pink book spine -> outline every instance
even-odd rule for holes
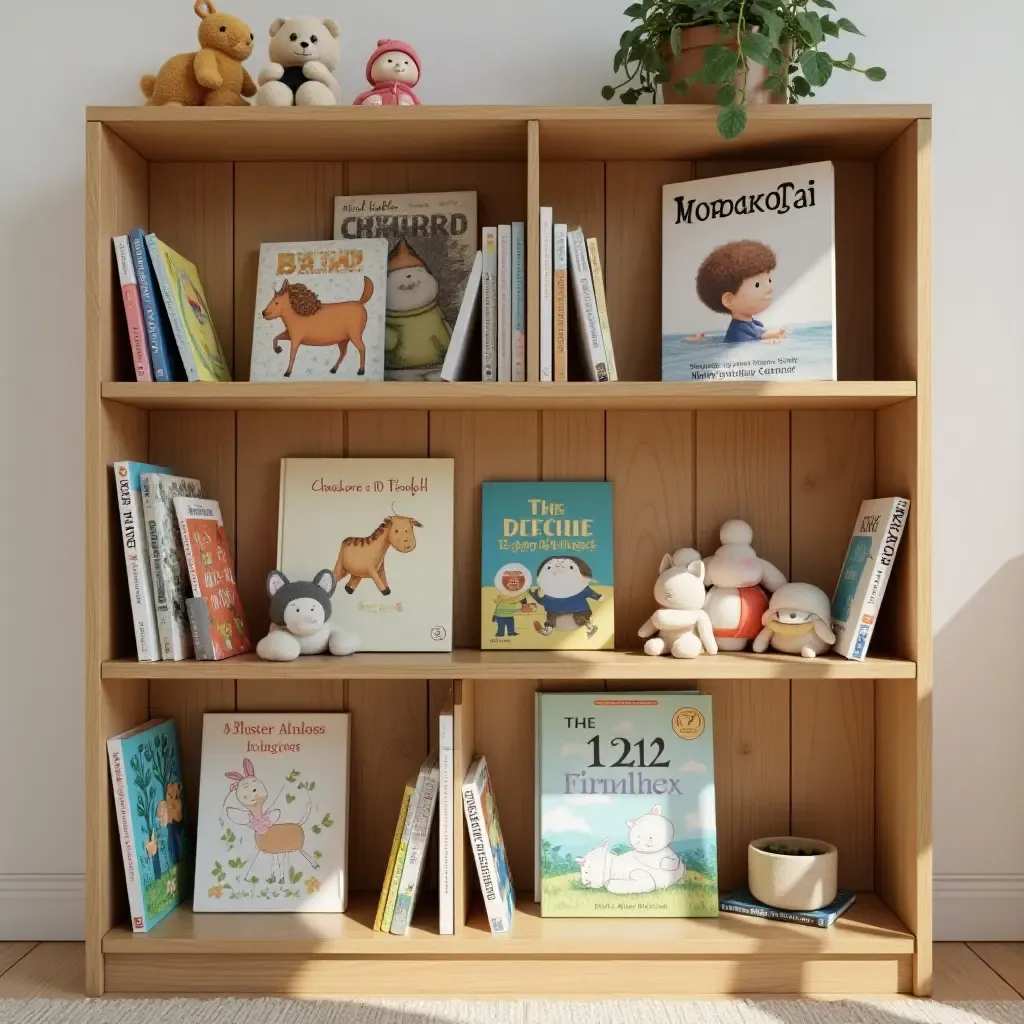
[[[122,296],[137,382],[152,382],[152,376],[140,292],[136,277],[128,236],[120,236],[114,239],[114,244],[120,280]]]

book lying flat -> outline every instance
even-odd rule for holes
[[[856,895],[853,891],[842,890],[838,891],[835,899],[825,907],[815,911],[792,911],[767,905],[755,899],[747,888],[740,888],[721,895],[719,907],[721,911],[771,919],[824,928],[830,927],[856,900]]]

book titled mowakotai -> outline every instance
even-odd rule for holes
[[[835,250],[834,243],[834,170],[829,161],[667,185],[663,189],[662,220],[663,250],[662,378],[666,381],[778,381],[836,380]]]

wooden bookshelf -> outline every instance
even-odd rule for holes
[[[754,109],[741,139],[725,144],[715,132],[715,110],[696,107],[608,108],[430,107],[376,111],[341,107],[315,110],[104,108],[87,112],[86,442],[87,446],[87,981],[89,993],[536,996],[919,993],[931,987],[930,256],[930,112],[927,107],[825,106]],[[476,189],[481,224],[524,220],[535,252],[541,203],[601,242],[621,383],[538,383],[538,283],[535,259],[528,274],[528,384],[251,384],[248,380],[259,243],[330,236],[335,194]],[[246,656],[219,663],[138,663],[108,468],[118,458],[160,462],[202,479],[205,491],[220,500],[253,633],[266,630],[265,577],[275,558],[279,458],[442,456],[456,459],[454,653],[450,655],[363,654],[274,665]],[[851,911],[828,931],[728,915],[709,920],[542,920],[530,899],[533,863],[533,703],[537,689],[693,688],[713,693],[720,886],[744,883],[747,842],[765,834],[816,835],[839,846],[840,885],[861,893]],[[866,662],[727,654],[684,662],[635,652],[479,652],[479,486],[488,479],[606,479],[615,483],[616,633],[626,649],[651,611],[651,590],[661,554],[687,544],[711,552],[721,520],[739,515],[753,524],[756,548],[792,577],[832,589],[861,499],[891,493],[910,497],[913,509],[870,658]],[[193,823],[204,711],[345,710],[352,714],[349,911],[344,915],[194,915],[186,905],[148,935],[131,935],[107,775],[106,738],[157,715],[177,719]],[[660,195],[664,183],[816,159],[836,162],[838,382],[733,385],[660,383]],[[458,830],[456,935],[441,936],[428,901],[406,938],[377,935],[370,927],[403,784],[426,754],[448,689],[455,693],[457,774],[478,751],[490,759],[520,903],[511,935],[491,936],[476,899],[475,869]],[[237,384],[135,384],[109,238],[142,225],[197,262]]]

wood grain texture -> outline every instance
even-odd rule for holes
[[[541,417],[541,477],[546,480],[605,480],[605,414],[599,411],[563,412],[545,411]]]
[[[85,952],[82,944],[73,942],[39,943],[0,977],[0,999],[55,999],[59,1000],[80,999],[86,991],[85,966]]]
[[[975,949],[980,949],[984,944],[971,945],[944,942],[934,944],[933,951],[935,971],[934,998],[943,1001],[990,1000],[1016,1001],[1021,998],[1020,993],[1010,985],[1005,975],[1000,976]]]
[[[0,977],[35,947],[35,942],[6,942],[0,943]]]
[[[548,162],[540,165],[540,205],[552,207],[554,223],[566,223],[569,230],[582,226],[586,237],[597,237],[603,258],[605,253],[605,164],[599,161],[573,162]]]
[[[1014,989],[1018,997],[1024,998],[1024,942],[972,942],[967,944],[970,950]],[[937,998],[952,998],[941,995],[940,983],[944,975],[940,956],[936,956],[936,970],[935,993]],[[964,998],[981,998],[976,996]]]
[[[874,301],[875,221],[875,165],[871,162],[840,162],[835,163],[835,252],[837,368],[839,380],[870,380],[874,377],[875,347],[888,344],[884,332],[876,335]]]
[[[525,220],[526,268],[526,381],[536,382],[540,380],[540,266],[540,216],[541,162],[539,122],[531,119],[527,125],[526,213]]]

